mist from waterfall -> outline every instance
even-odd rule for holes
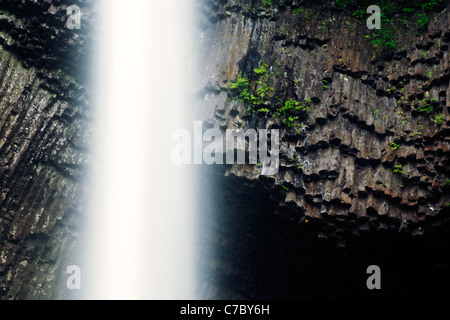
[[[175,165],[171,160],[171,133],[178,128],[186,127],[189,118],[184,111],[189,108],[186,98],[190,82],[187,73],[189,60],[191,1],[103,0],[101,4],[99,29],[95,40],[97,44],[94,75],[96,98],[94,102],[95,130],[94,167],[92,171],[86,259],[83,271],[85,299],[193,299],[195,276],[194,258],[195,216],[193,207],[191,178],[188,167]]]

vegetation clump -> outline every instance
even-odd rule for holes
[[[231,84],[229,88],[229,93],[231,98],[244,103],[247,107],[250,113],[259,117],[271,117],[281,119],[282,124],[289,128],[293,127],[295,123],[300,121],[306,117],[307,113],[311,111],[312,99],[307,99],[303,101],[298,101],[292,97],[285,100],[275,96],[275,88],[268,86],[269,78],[268,65],[260,62],[260,67],[253,69],[253,81],[246,77],[240,72],[235,80]]]
[[[388,145],[390,146],[392,150],[397,150],[400,146],[400,145],[394,142]]]
[[[398,164],[396,165],[395,165],[393,169],[393,173],[398,174],[403,174],[406,172],[403,169],[402,164]]]

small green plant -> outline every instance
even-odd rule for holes
[[[415,137],[414,136],[418,135],[422,136],[422,133],[420,132],[415,132],[411,134],[411,137]]]
[[[394,50],[396,49],[396,37],[395,37],[391,28],[383,28],[373,32],[371,41],[373,46],[376,47],[385,47],[389,49]],[[386,24],[382,22],[384,26]]]
[[[289,191],[289,188],[285,186],[283,186],[283,189],[287,191]]]
[[[286,101],[278,96],[274,96],[274,88],[268,86],[269,74],[267,70],[269,65],[260,62],[260,67],[253,69],[253,77],[251,80],[243,76],[241,71],[236,78],[231,84],[228,89],[229,95],[229,99],[234,99],[243,103],[247,106],[249,111],[257,116],[262,116],[266,117],[270,114],[276,118],[280,118],[282,123],[289,128],[293,126],[299,120],[305,117],[307,113],[311,111],[310,106],[313,100],[307,99],[302,102],[290,98]],[[298,81],[294,79],[293,81],[298,85]]]
[[[395,165],[393,169],[393,173],[398,174],[404,174],[405,172],[402,167],[402,164],[397,164],[399,165]]]
[[[288,127],[292,127],[295,121],[299,119],[302,112],[309,112],[312,110],[309,106],[312,100],[307,99],[302,103],[291,98],[286,101],[281,107],[277,109],[275,113],[275,117],[282,118],[282,122]]]
[[[440,113],[436,115],[434,119],[434,122],[438,125],[440,125],[443,121],[444,119],[442,114]]]
[[[299,117],[297,116],[288,116],[288,117],[283,119],[282,121],[286,126],[290,128],[291,127],[292,127],[295,121],[299,119]]]
[[[292,11],[295,15],[296,14],[302,13],[306,10],[305,9],[300,7],[295,9]]]
[[[272,96],[274,89],[267,85],[268,75],[267,68],[267,64],[262,64],[259,68],[254,69],[253,71],[257,78],[254,82],[257,86],[256,85],[256,90],[252,90],[252,87],[249,79],[243,76],[241,71],[238,75],[237,79],[231,83],[229,88],[229,92],[231,96],[239,101],[244,102],[249,108],[251,110],[255,111],[254,108],[264,103],[269,101]]]
[[[283,72],[276,71],[275,73],[275,77],[282,77],[283,76]]]
[[[450,179],[445,179],[445,184],[450,185]]]
[[[431,102],[436,101],[436,99],[432,98],[430,99],[424,99],[420,101],[419,100],[419,105],[418,110],[419,112],[423,112],[429,114],[433,112],[434,110],[433,106],[432,106]]]
[[[350,4],[350,0],[335,0],[336,5],[345,8]]]
[[[50,250],[53,251],[55,251],[57,247],[58,242],[56,241],[58,240],[53,240],[55,241],[52,241]]]
[[[260,113],[266,113],[267,114],[271,111],[267,108],[261,108],[256,111]]]
[[[392,150],[397,150],[400,146],[400,145],[394,142],[388,145],[390,146]]]
[[[362,9],[360,9],[357,11],[352,13],[352,16],[357,17],[360,19],[363,19],[366,13],[366,10]]]
[[[426,26],[428,24],[429,20],[428,16],[427,15],[423,13],[419,13],[417,19],[417,24],[422,28]]]
[[[421,9],[424,10],[429,10],[436,6],[439,3],[443,1],[441,0],[430,0],[426,1],[427,2],[421,4]]]
[[[434,109],[432,105],[426,104],[428,105],[422,106],[424,107],[419,107],[418,111],[428,113],[426,114],[430,114]]]
[[[258,68],[256,68],[253,70],[256,75],[260,76],[267,77],[267,70],[268,66],[267,64],[263,64]]]
[[[231,93],[239,96],[240,98],[241,96],[242,98],[244,90],[247,94],[248,93],[249,81],[250,80],[242,76],[242,72],[241,71],[238,75],[237,79],[231,85],[229,89]]]
[[[272,5],[272,0],[262,0],[264,6],[269,7]]]
[[[380,113],[380,111],[381,110],[377,109],[373,111],[373,114],[376,119],[379,115]]]
[[[73,123],[67,134],[69,138],[73,135],[77,127],[76,124],[77,123]]]
[[[408,122],[406,118],[403,118],[401,122],[402,127],[404,127]]]

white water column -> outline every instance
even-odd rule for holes
[[[187,106],[183,95],[188,89],[189,80],[186,73],[188,69],[190,0],[101,0],[100,27],[95,39],[97,46],[94,71],[95,113],[96,122],[94,126],[95,146],[94,150],[95,166],[92,172],[86,261],[82,271],[84,295],[89,299],[192,299],[195,279],[193,242],[195,234],[195,220],[191,200],[192,181],[186,166],[175,166],[171,160],[171,135],[174,130],[185,126],[184,116]]]

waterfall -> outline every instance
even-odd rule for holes
[[[92,171],[86,261],[83,268],[84,290],[87,299],[192,299],[195,276],[193,243],[195,231],[195,222],[189,172],[186,167],[175,165],[171,159],[171,135],[174,130],[185,126],[185,111],[188,107],[184,95],[189,89],[189,80],[186,75],[188,60],[190,1],[103,0],[101,4],[99,29],[95,40],[97,44],[94,75],[96,97],[94,104],[95,130],[94,167]]]

